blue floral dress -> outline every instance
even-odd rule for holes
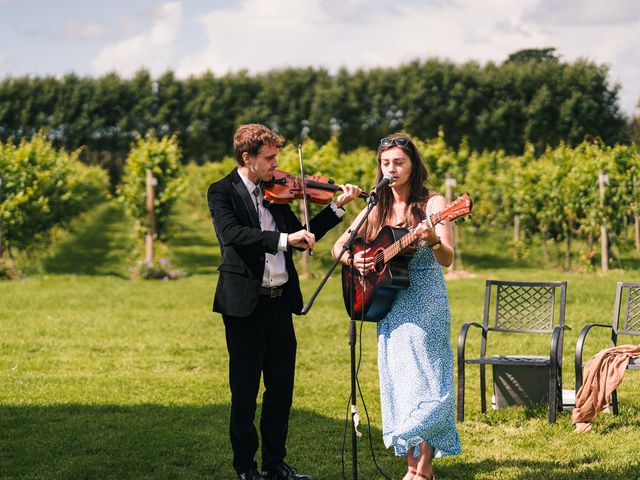
[[[399,291],[388,315],[377,324],[378,346],[378,360],[382,416],[383,440],[386,447],[393,446],[397,456],[406,456],[409,449],[426,440],[434,449],[434,458],[460,453],[460,439],[456,428],[453,372],[454,360],[450,340],[450,314],[447,293],[441,267],[429,246],[419,246],[408,266],[410,284],[408,288]],[[420,455],[417,447],[414,451],[415,458]]]

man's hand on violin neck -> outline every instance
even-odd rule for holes
[[[294,233],[290,234],[289,233],[287,238],[288,244],[296,248],[303,248],[301,249],[313,248],[315,245],[315,235],[312,233],[305,230],[300,230]]]
[[[358,187],[350,184],[340,185],[343,191],[343,193],[338,196],[335,201],[336,206],[341,207],[346,204],[358,197],[362,190]]]

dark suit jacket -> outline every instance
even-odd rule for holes
[[[218,268],[219,276],[213,304],[213,311],[232,316],[241,317],[250,315],[255,309],[264,272],[265,253],[276,254],[280,233],[293,233],[304,228],[288,204],[280,205],[271,205],[267,207],[274,217],[279,232],[261,231],[254,201],[235,168],[230,174],[208,187],[208,203],[222,255],[221,263]],[[285,253],[286,265],[289,279],[285,286],[284,294],[289,299],[292,313],[299,314],[303,306],[298,276],[292,257],[292,248],[290,245]],[[329,230],[341,221],[329,206],[310,220],[310,229],[317,241]]]

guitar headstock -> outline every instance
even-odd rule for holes
[[[473,204],[472,200],[469,194],[465,192],[465,193],[449,204],[441,211],[439,212],[440,220],[446,220],[450,222],[455,221],[453,220],[463,221],[465,216],[470,216]]]

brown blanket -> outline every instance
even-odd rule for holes
[[[591,430],[591,423],[598,413],[609,405],[610,395],[618,386],[622,380],[631,357],[640,357],[640,345],[622,345],[602,350],[590,359],[585,366],[583,384],[576,395],[576,406],[572,413],[572,421],[576,426],[576,431],[585,432]]]

